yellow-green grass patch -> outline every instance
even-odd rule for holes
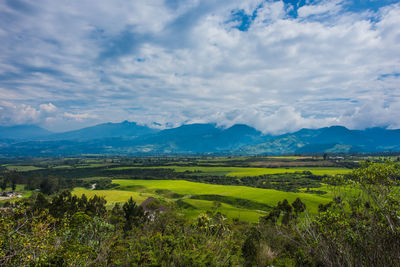
[[[315,175],[328,175],[345,174],[351,172],[351,169],[332,167],[299,167],[277,168],[263,168],[241,167],[217,167],[195,166],[186,167],[184,166],[159,166],[155,167],[119,167],[109,169],[111,170],[138,169],[158,169],[162,168],[169,169],[173,169],[177,172],[183,172],[187,171],[196,172],[201,172],[205,174],[216,175],[223,175],[240,177],[249,176],[255,176],[269,174],[290,173],[308,171],[312,172]]]
[[[278,159],[293,160],[310,159],[314,158],[313,157],[299,156],[269,156],[265,158],[270,159]]]
[[[128,201],[130,197],[136,202],[140,204],[142,202],[146,199],[151,196],[155,196],[153,194],[138,192],[131,191],[117,190],[112,189],[110,190],[92,190],[80,187],[77,187],[73,189],[72,194],[76,195],[80,197],[84,194],[89,198],[91,198],[95,196],[95,195],[103,197],[107,200],[107,206],[113,205],[116,203],[120,203]]]
[[[6,165],[7,170],[14,171],[18,171],[23,172],[28,171],[37,170],[44,169],[39,167],[34,166],[18,165]]]
[[[233,206],[225,203],[221,203],[221,206],[215,209],[228,217],[227,218],[233,219],[236,218],[242,221],[254,222],[258,222],[260,216],[264,216],[268,213],[265,212],[239,208]],[[204,213],[209,210],[211,210],[215,208],[213,201],[202,200],[194,199],[186,199],[182,200],[189,204],[195,207],[197,209],[187,210],[186,213],[187,217],[191,218],[195,218],[202,213]]]
[[[328,197],[314,194],[285,192],[271,189],[264,189],[242,186],[220,185],[192,182],[181,180],[128,180],[116,179],[112,182],[119,184],[121,190],[130,190],[130,186],[141,186],[153,191],[160,189],[165,189],[183,195],[201,195],[206,194],[211,195],[232,196],[230,197],[240,198],[267,204],[271,206],[276,206],[279,201],[286,199],[291,203],[298,197],[306,204],[310,213],[317,213],[319,204],[323,203],[327,203],[332,200]]]

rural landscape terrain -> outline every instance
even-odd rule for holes
[[[398,228],[391,229],[389,224],[398,225],[399,190],[397,185],[400,174],[399,156],[345,155],[324,154],[311,156],[170,156],[150,157],[96,156],[33,158],[2,158],[1,163],[1,220],[0,260],[2,265],[37,265],[50,263],[57,265],[187,265],[266,265],[283,266],[331,264],[350,265],[372,261],[385,262],[395,267],[399,255],[389,248],[397,242]],[[369,255],[369,243],[376,239],[377,230],[386,231],[392,238],[381,236],[380,248],[386,255]],[[360,247],[347,238],[357,236],[359,242],[367,242]]]
[[[0,0],[0,267],[131,267],[400,267],[400,0],[74,0]]]

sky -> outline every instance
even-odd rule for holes
[[[120,122],[126,120],[153,127],[166,128],[192,123],[215,123],[223,128],[241,122],[269,134],[280,134],[306,128],[318,128],[333,125],[342,125],[351,129],[361,129],[375,127],[400,128],[400,1],[390,0],[263,0],[112,0],[0,0],[0,125],[35,124],[54,131],[66,131],[105,122]]]

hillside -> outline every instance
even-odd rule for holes
[[[119,123],[107,123],[68,132],[54,134],[36,126],[26,126],[2,127],[0,134],[1,141],[0,154],[8,156],[33,155],[66,155],[89,154],[117,154],[140,155],[177,154],[225,154],[244,155],[302,153],[335,153],[400,151],[400,130],[391,130],[380,128],[375,128],[363,130],[350,130],[342,126],[334,126],[315,129],[302,129],[296,132],[276,136],[266,135],[249,126],[241,124],[226,128],[219,127],[215,124],[190,124],[171,129],[159,130],[139,125],[134,122],[125,122]]]

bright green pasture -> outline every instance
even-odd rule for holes
[[[306,204],[308,212],[312,214],[317,213],[318,205],[322,203],[328,203],[332,199],[326,195],[319,195],[303,193],[294,193],[279,191],[271,189],[264,189],[241,186],[219,185],[191,182],[183,180],[134,180],[116,179],[112,182],[120,185],[118,189],[104,190],[93,190],[82,188],[75,188],[72,193],[79,196],[84,194],[89,198],[95,195],[102,196],[106,198],[108,206],[127,201],[131,197],[138,203],[140,203],[149,197],[161,197],[168,201],[174,201],[156,192],[161,189],[180,194],[183,196],[183,201],[195,207],[195,209],[186,209],[185,213],[187,217],[194,218],[200,214],[212,209],[214,206],[213,201],[193,199],[190,199],[191,196],[208,194],[235,197],[267,204],[274,207],[280,200],[287,199],[291,204],[298,196]],[[235,206],[226,203],[222,203],[218,209],[221,213],[226,214],[229,219],[238,218],[241,220],[252,222],[257,222],[259,217],[267,214],[263,211],[235,207]]]
[[[340,196],[339,195],[343,198],[352,197],[352,198],[357,197],[361,197],[361,195],[363,195],[361,188],[358,188],[353,185],[339,186],[331,186],[327,184],[321,183],[321,187],[315,188],[309,188],[308,189],[317,191],[323,191],[328,192],[322,196],[327,198],[332,199],[336,196]],[[307,190],[307,189],[307,188],[303,188],[299,190],[299,191],[303,192]]]
[[[292,167],[288,168],[241,168],[237,172],[236,170],[229,173],[228,176],[237,176],[241,177],[246,176],[254,176],[268,174],[289,173],[298,172],[309,171],[316,175],[332,175],[349,173],[352,170],[344,168],[328,167]]]
[[[270,159],[277,159],[288,160],[292,160],[309,159],[313,157],[296,156],[269,156],[265,158]]]
[[[71,192],[79,197],[84,193],[88,198],[92,198],[94,195],[103,196],[107,201],[107,206],[112,207],[115,203],[119,203],[126,202],[130,197],[139,204],[149,197],[161,197],[155,193],[145,192],[138,192],[118,190],[93,190],[77,187]],[[221,206],[216,210],[226,215],[229,219],[236,218],[246,221],[253,222],[257,222],[260,216],[265,216],[267,212],[260,211],[256,211],[240,208],[235,207],[225,203],[221,203]],[[214,206],[213,201],[202,200],[192,199],[185,199],[182,200],[195,207],[195,209],[189,209],[185,210],[185,215],[189,218],[195,218],[199,215],[209,210],[212,210]]]
[[[77,166],[77,168],[92,168],[103,167],[114,166],[118,164],[112,163],[88,163],[90,164],[85,164]]]
[[[192,182],[181,180],[127,180],[117,179],[112,182],[119,184],[121,190],[132,190],[129,188],[140,186],[148,189],[152,191],[159,189],[165,189],[183,195],[195,195],[210,194],[240,198],[246,199],[274,206],[280,201],[287,199],[291,204],[298,196],[306,204],[310,213],[316,213],[318,209],[318,205],[322,203],[326,203],[331,200],[329,197],[312,194],[302,193],[295,193],[279,191],[271,189],[265,189],[242,186],[220,185]]]
[[[260,216],[265,216],[268,212],[250,210],[248,209],[238,208],[231,205],[225,203],[221,203],[221,206],[217,208],[217,212],[218,211],[227,216],[227,218],[238,218],[239,220],[251,222],[258,222]],[[204,213],[209,210],[215,209],[213,201],[202,200],[194,199],[185,199],[184,201],[189,204],[195,207],[197,209],[187,210],[185,215],[190,218],[195,218],[202,213]]]
[[[4,166],[8,169],[6,170],[11,170],[20,171],[20,172],[36,170],[42,169],[44,169],[39,167],[33,166],[17,165],[6,165]]]
[[[153,196],[153,194],[144,193],[140,192],[125,191],[121,190],[92,190],[80,187],[76,187],[71,193],[80,197],[83,193],[84,194],[89,198],[95,197],[93,196],[95,195],[104,197],[107,201],[107,206],[109,205],[113,205],[116,203],[126,202],[131,196],[135,202],[140,203],[146,199],[151,196]]]
[[[222,175],[242,177],[247,176],[255,176],[267,174],[291,173],[298,172],[309,171],[316,175],[328,175],[343,174],[347,173],[352,170],[344,168],[328,167],[301,167],[279,168],[269,168],[235,167],[216,167],[194,166],[187,167],[183,166],[159,166],[157,167],[118,167],[110,169],[111,170],[135,169],[138,168],[140,169],[149,168],[153,169],[158,168],[164,168],[173,169],[177,172],[181,172],[190,171],[192,172],[199,171],[205,174],[216,175]]]

